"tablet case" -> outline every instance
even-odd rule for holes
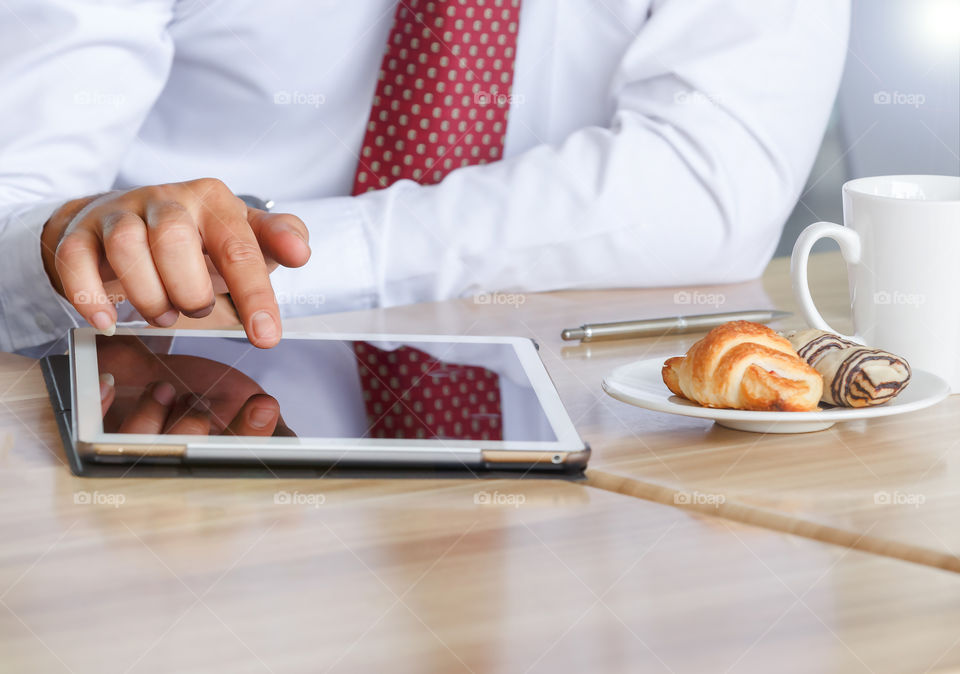
[[[525,479],[584,479],[582,471],[575,474],[532,472],[519,474],[515,471],[471,469],[442,469],[395,467],[360,468],[336,466],[268,466],[252,464],[220,465],[171,463],[167,464],[150,463],[112,464],[84,461],[77,451],[73,438],[69,359],[69,355],[53,355],[41,359],[40,364],[58,427],[66,459],[73,474],[79,477],[149,478],[168,477],[304,479],[328,477],[333,478],[371,478],[375,479],[398,478],[416,479],[431,478],[462,479],[480,478],[487,479],[518,479],[521,475]]]

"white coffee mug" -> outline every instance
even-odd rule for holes
[[[905,175],[862,178],[847,182],[842,189],[844,226],[822,221],[808,226],[800,235],[792,251],[791,272],[794,294],[802,315],[810,327],[834,332],[816,309],[807,282],[807,262],[812,245],[823,236],[836,240],[847,264],[855,335],[848,337],[871,347],[884,349],[906,358],[912,367],[933,372],[948,381],[954,393],[960,393],[960,177],[946,176]]]

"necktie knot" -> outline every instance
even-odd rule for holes
[[[353,195],[382,188],[404,178],[424,184],[439,183],[446,174],[457,168],[494,161],[502,157],[513,76],[520,6],[519,0],[401,0],[397,7],[382,62],[353,187]]]

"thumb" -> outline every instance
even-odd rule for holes
[[[295,215],[284,213],[272,213],[248,207],[247,212],[248,221],[260,245],[265,257],[270,258],[286,267],[301,267],[309,260],[311,253],[308,242],[309,234],[305,224]]]

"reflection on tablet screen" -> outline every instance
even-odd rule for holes
[[[554,441],[556,437],[511,344],[430,342],[404,343],[287,339],[268,351],[254,348],[243,338],[199,337],[97,336],[98,370],[115,376],[115,397],[104,415],[105,433],[230,433],[253,400],[278,404],[280,417],[270,435],[318,438],[375,438],[534,441]]]

